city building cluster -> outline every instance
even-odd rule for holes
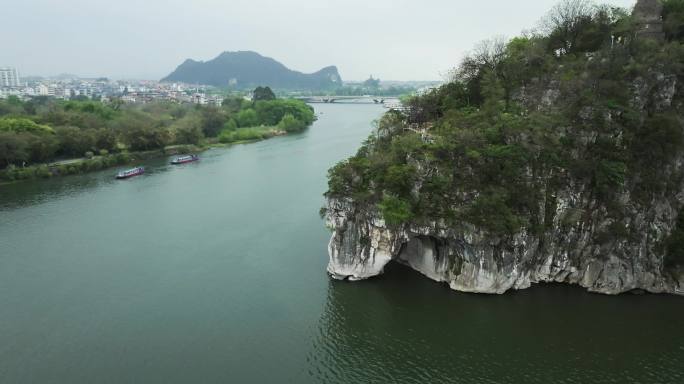
[[[15,68],[5,67],[0,67],[0,87],[20,87],[20,81],[18,73]]]
[[[46,78],[30,77],[20,78],[19,73],[15,68],[7,67],[0,67],[0,100],[13,96],[25,101],[37,97],[47,97],[65,100],[78,99],[89,99],[107,102],[117,99],[127,103],[137,103],[142,104],[161,101],[181,103],[190,103],[204,105],[221,105],[224,96],[211,87],[173,83],[162,83],[154,81],[142,81],[112,80],[105,78],[89,79],[72,76],[62,76],[55,78]]]

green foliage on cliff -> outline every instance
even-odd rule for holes
[[[385,195],[378,205],[378,208],[388,225],[392,226],[399,225],[406,222],[411,219],[413,215],[411,209],[410,203],[401,199],[401,198],[391,195]]]
[[[671,164],[684,148],[681,106],[683,101],[675,85],[684,81],[684,46],[672,32],[663,41],[637,37],[637,27],[627,11],[607,6],[590,6],[584,1],[564,1],[550,13],[543,25],[543,33],[506,40],[496,39],[479,44],[454,72],[450,82],[406,103],[407,113],[390,112],[379,121],[377,129],[355,156],[330,170],[328,197],[350,199],[361,206],[374,207],[392,225],[407,223],[441,223],[447,226],[458,226],[467,223],[498,236],[509,236],[523,230],[541,233],[552,227],[557,200],[556,191],[574,185],[584,185],[582,192],[604,211],[604,216],[620,224],[625,210],[624,193],[629,193],[630,203],[646,206],[678,189],[683,178],[679,175],[673,177]],[[613,236],[630,236],[628,228],[622,224],[623,231],[614,231]],[[666,19],[678,12],[672,0]]]

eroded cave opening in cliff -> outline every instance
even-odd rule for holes
[[[440,282],[447,282],[448,272],[457,264],[458,259],[449,257],[449,244],[434,236],[419,235],[413,237],[407,242],[403,243],[399,251],[392,261],[399,264],[406,266],[433,280]]]

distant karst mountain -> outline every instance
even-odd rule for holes
[[[166,82],[175,82],[192,83],[222,87],[230,86],[240,88],[249,88],[261,85],[279,89],[300,90],[314,90],[334,88],[342,85],[342,80],[335,66],[326,67],[313,74],[306,74],[288,69],[287,67],[275,60],[250,51],[239,51],[237,52],[224,52],[214,59],[206,62],[196,61],[189,59],[184,62],[172,73],[161,81]]]

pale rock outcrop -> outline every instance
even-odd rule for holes
[[[390,229],[382,221],[359,210],[350,202],[342,202],[333,199],[329,201],[327,220],[334,232],[329,245],[330,257],[328,271],[336,279],[362,280],[382,274],[386,265],[392,261],[403,263],[434,281],[447,283],[454,290],[466,292],[500,294],[512,289],[525,289],[535,283],[550,282],[576,284],[598,293],[617,294],[639,289],[654,293],[682,293],[677,289],[684,289],[684,281],[663,272],[662,258],[654,246],[662,236],[667,236],[677,214],[668,203],[655,204],[646,214],[636,212],[630,223],[649,235],[635,242],[621,241],[604,244],[596,244],[596,238],[608,223],[596,216],[598,222],[592,226],[580,221],[567,229],[560,222],[541,238],[528,233],[522,233],[507,241],[492,238],[474,228],[466,226],[464,230],[452,230],[434,227]],[[559,203],[555,218],[559,221],[578,207]]]

